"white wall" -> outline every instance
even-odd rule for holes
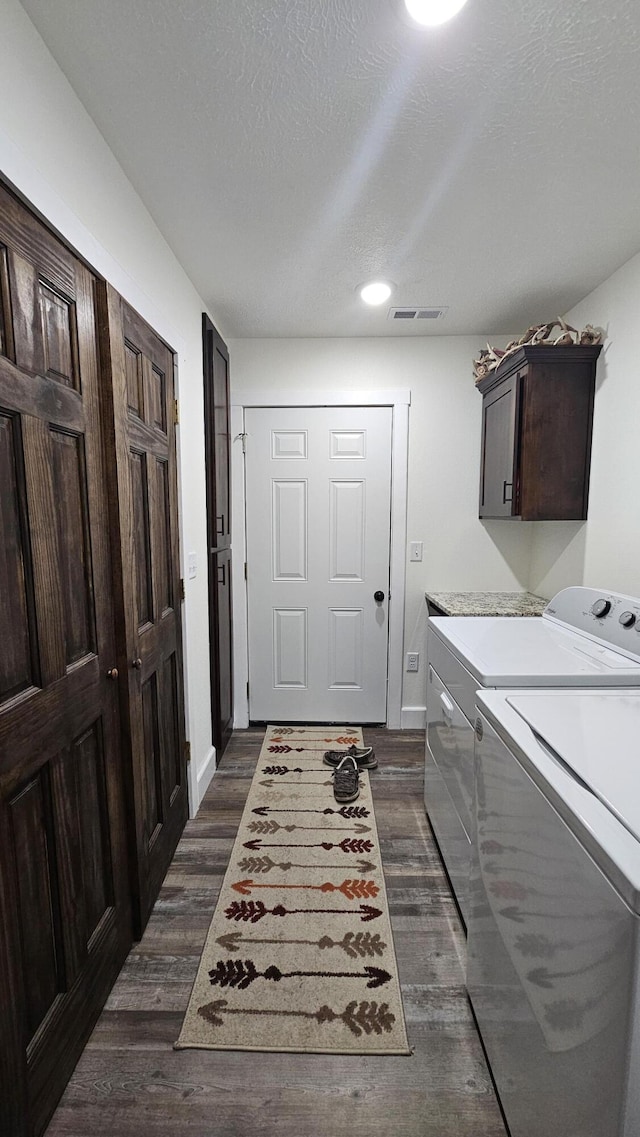
[[[19,4],[14,0],[0,0],[0,39],[3,65],[0,69],[0,170],[35,207],[157,330],[178,353],[181,420],[179,431],[180,456],[182,561],[184,567],[187,552],[196,551],[199,566],[196,580],[186,580],[185,643],[187,698],[187,734],[192,746],[192,788],[201,795],[213,771],[214,757],[211,742],[207,601],[201,321],[203,303],[111,152]]]
[[[581,329],[587,322],[605,328],[606,336],[597,371],[588,521],[581,523],[547,522],[533,525],[529,588],[548,597],[570,584],[600,586],[636,596],[640,594],[640,258],[640,254],[628,262],[568,313],[566,318],[571,325]]]
[[[377,390],[395,388],[411,390],[409,453],[408,541],[424,541],[424,562],[406,564],[405,651],[420,650],[422,667],[418,675],[404,674],[402,703],[404,709],[425,707],[424,643],[426,619],[425,590],[519,590],[527,587],[530,564],[531,524],[478,521],[481,401],[472,378],[472,359],[482,345],[482,337],[387,338],[320,340],[230,340],[232,393],[243,388],[289,390],[294,405],[297,392],[315,389]],[[235,516],[234,525],[243,523]]]

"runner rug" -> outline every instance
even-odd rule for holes
[[[351,805],[341,805],[334,800],[331,768],[321,761],[325,749],[345,749],[351,744],[362,745],[361,729],[350,727],[268,727],[198,970],[177,1048],[189,1048],[354,1054],[409,1054],[368,771],[360,772],[360,797]]]

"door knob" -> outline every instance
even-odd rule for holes
[[[107,677],[114,681],[118,679],[118,669],[114,667],[107,671]]]
[[[141,658],[137,658],[132,661],[132,667],[137,670],[140,670],[142,666],[142,662]]]
[[[382,590],[378,590],[374,592],[374,600],[379,603],[383,602],[385,598],[385,594]]]

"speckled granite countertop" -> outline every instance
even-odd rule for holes
[[[526,592],[433,592],[425,594],[426,599],[439,608],[446,616],[540,616],[548,602],[542,597]]]

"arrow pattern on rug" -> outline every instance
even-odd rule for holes
[[[266,821],[252,821],[247,825],[248,831],[264,834],[274,834],[280,831],[292,832],[298,830],[329,832],[340,831],[346,829],[353,832],[360,833],[367,833],[371,832],[371,827],[361,823],[356,823],[351,826],[310,826],[290,824],[291,825],[282,825],[271,819]]]
[[[349,900],[374,898],[378,895],[379,887],[373,880],[346,879],[337,885],[330,882],[325,882],[319,885],[305,883],[285,884],[275,884],[254,882],[251,878],[232,883],[231,888],[243,895],[250,895],[253,890],[258,889],[316,890],[325,893],[339,891]]]
[[[332,778],[320,781],[307,781],[300,784],[305,788],[308,786],[314,785],[326,787],[332,785]],[[271,788],[278,784],[272,779],[263,779],[258,782],[259,785],[267,788]]]
[[[343,806],[337,810],[330,807],[323,809],[301,809],[289,808],[281,809],[277,807],[260,806],[252,808],[252,813],[261,816],[265,816],[269,813],[280,813],[285,812],[322,814],[326,816],[331,815],[341,816],[346,819],[361,818],[370,816],[370,812],[366,807],[348,806]]]
[[[326,841],[314,843],[267,843],[258,838],[243,843],[243,847],[253,851],[257,851],[264,847],[285,848],[321,848],[327,851],[340,848],[345,854],[358,854],[370,852],[373,848],[373,841],[360,838],[344,838],[341,842],[337,843]]]
[[[277,905],[270,910],[260,901],[234,901],[225,910],[226,919],[238,922],[256,923],[268,915],[280,917],[299,914],[318,914],[323,915],[334,914],[343,916],[347,914],[360,917],[361,922],[369,922],[382,916],[382,911],[370,905],[362,904],[356,909],[308,909],[288,910],[282,905]]]
[[[305,1018],[314,1020],[321,1024],[341,1021],[357,1037],[374,1034],[379,1035],[390,1032],[395,1022],[395,1017],[390,1011],[387,1003],[378,1004],[374,1001],[351,1001],[343,1012],[337,1012],[325,1004],[313,1012],[278,1010],[270,1010],[255,1008],[229,1008],[226,1000],[220,999],[198,1008],[198,1014],[213,1026],[222,1026],[224,1021],[221,1015],[226,1014]]]
[[[315,741],[328,744],[333,743],[343,746],[354,745],[359,741],[357,737],[344,737],[328,738],[316,737]],[[288,752],[295,748],[286,745],[282,746],[268,745],[268,752]],[[282,737],[273,737],[271,741],[276,744],[281,744],[283,741]],[[305,750],[318,749],[317,747],[300,747],[295,750]]]
[[[228,987],[233,989],[244,990],[259,978],[278,983],[283,979],[304,977],[317,978],[338,978],[355,979],[362,978],[367,980],[366,987],[372,989],[380,987],[391,981],[391,975],[385,970],[368,964],[360,972],[305,971],[297,970],[283,973],[275,964],[268,965],[265,970],[259,972],[252,960],[229,959],[217,961],[213,968],[208,971],[211,986]]]
[[[269,775],[282,776],[293,773],[298,774],[313,774],[319,772],[316,768],[306,769],[298,767],[294,768],[290,768],[285,766],[267,766],[262,769],[261,773]],[[315,784],[326,785],[331,783],[328,781],[310,782],[299,783],[302,785],[311,785]],[[274,785],[273,781],[262,781],[258,784],[265,785]]]
[[[285,862],[275,862],[267,855],[259,857],[246,857],[237,863],[241,871],[254,874],[267,873],[274,868],[289,872],[292,868],[306,868],[315,867],[308,864]],[[353,870],[365,875],[377,870],[377,865],[369,861],[359,860]],[[323,864],[321,869],[344,869],[344,864]]]
[[[283,776],[289,773],[298,773],[309,772],[300,767],[292,768],[285,766],[277,766],[273,765],[264,767],[261,772],[268,775],[276,775]]]
[[[246,936],[241,932],[234,932],[219,936],[215,942],[228,952],[239,952],[241,944],[291,945],[300,946],[316,946],[323,950],[337,948],[342,950],[351,958],[369,958],[382,956],[387,948],[387,944],[382,940],[379,933],[362,932],[354,933],[350,932],[346,933],[342,940],[334,940],[330,937],[325,935],[317,940],[259,938]]]

